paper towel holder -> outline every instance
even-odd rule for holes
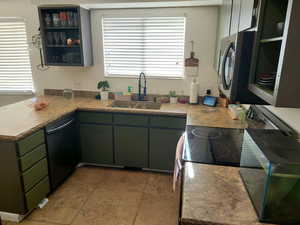
[[[195,58],[194,46],[194,42],[195,41],[191,40],[192,50],[190,53],[190,57],[185,59],[185,75],[189,77],[196,77],[198,76],[199,68],[199,59],[197,58]]]

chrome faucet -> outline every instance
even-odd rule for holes
[[[144,73],[142,71],[139,76],[139,80],[138,83],[139,87],[138,100],[141,101],[145,101],[146,93],[146,77]],[[141,82],[142,76],[144,80],[143,93],[144,94],[141,94],[142,84],[141,86]]]

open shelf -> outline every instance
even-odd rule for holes
[[[268,44],[260,44],[259,48],[258,49],[258,53],[256,61],[257,61],[256,65],[255,74],[252,81],[253,84],[256,84],[256,81],[263,75],[270,75],[270,77],[275,76],[275,78],[278,71],[278,66],[281,48],[281,44],[283,44],[279,41],[269,41]],[[274,87],[275,86],[266,89],[272,89],[273,91]]]
[[[300,57],[299,44],[299,27],[300,15],[298,12],[300,5],[300,1],[286,0],[261,0],[261,8],[259,11],[259,15],[257,29],[255,36],[249,81],[249,90],[269,104],[279,107],[289,107],[300,108],[300,101],[295,101],[295,96],[298,96],[300,79],[299,72],[299,66],[297,66],[297,61]]]
[[[256,87],[264,91],[270,95],[273,96],[274,91],[273,88],[270,88],[262,86],[258,84],[254,84]]]
[[[46,27],[43,29],[48,30],[72,30],[81,29],[77,26],[75,27]]]
[[[282,41],[283,39],[282,35],[281,37],[277,37],[271,38],[263,39],[259,42],[263,43],[267,43],[274,42]]]
[[[46,45],[47,48],[78,48],[81,46],[79,45],[74,45],[70,46],[66,45]]]
[[[283,30],[279,30],[278,27],[278,23],[285,23],[288,3],[290,1],[284,0],[274,0],[276,1],[270,0],[266,0],[266,4],[262,26],[262,34],[261,39],[273,39],[273,38],[278,36],[282,36],[283,32]],[[284,25],[283,28],[284,30]]]
[[[249,90],[253,92],[255,94],[261,98],[265,101],[271,104],[273,103],[273,90],[272,90],[268,88],[263,87],[257,84],[250,84],[249,86]]]
[[[54,62],[55,63],[48,62],[48,65],[51,66],[82,66],[82,64],[80,63],[68,63]]]

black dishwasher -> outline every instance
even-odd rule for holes
[[[49,168],[50,174],[50,181],[51,189],[53,190],[67,178],[75,169],[78,162],[77,158],[76,137],[76,127],[75,118],[73,114],[69,115],[46,126],[46,137],[48,153]]]

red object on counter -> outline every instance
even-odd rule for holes
[[[44,101],[39,101],[41,102],[36,102],[34,105],[34,109],[37,111],[43,110],[45,108],[49,105],[49,103]]]
[[[178,99],[178,103],[183,104],[185,104],[189,102],[189,99],[185,97],[179,97]]]

